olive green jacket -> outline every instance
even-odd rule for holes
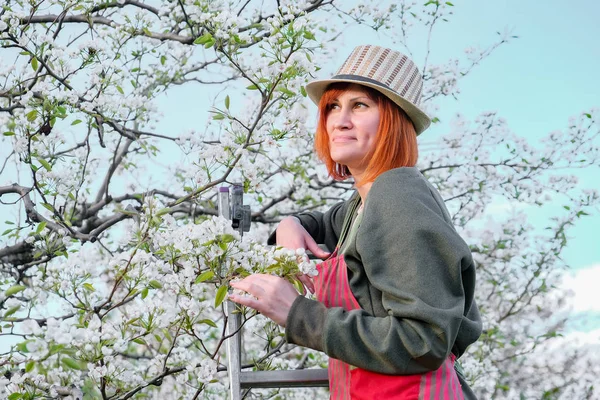
[[[340,307],[327,308],[320,302],[299,296],[293,304],[286,322],[286,339],[290,342],[324,352],[332,357],[361,368],[385,374],[415,374],[437,369],[452,352],[458,357],[479,337],[482,329],[480,316],[474,298],[475,266],[468,246],[456,232],[441,196],[416,168],[398,168],[386,172],[377,178],[367,196],[357,230],[345,240],[343,255],[348,267],[348,278],[351,289],[362,309],[347,311]],[[302,225],[319,244],[325,244],[331,251],[336,247],[347,211],[360,197],[355,193],[350,200],[336,205],[325,213],[315,212],[297,215]]]

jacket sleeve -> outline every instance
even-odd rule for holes
[[[374,305],[378,300],[385,311],[376,316],[368,309],[346,311],[341,308],[325,308],[321,303],[302,297],[296,298],[287,320],[286,337],[290,342],[313,348],[355,366],[377,372],[391,374],[415,374],[437,369],[449,355],[453,346],[466,310],[462,272],[474,267],[469,249],[453,228],[442,201],[421,175],[414,170],[401,168],[384,173],[376,180],[368,194],[356,240],[357,261],[361,264],[370,285],[366,296],[370,296]]]
[[[343,224],[346,213],[352,201],[355,200],[357,195],[355,195],[349,200],[338,203],[324,213],[317,211],[295,215],[295,217],[299,219],[301,224],[318,244],[322,244],[326,245],[329,251],[333,251],[337,243]],[[271,245],[276,244],[276,238],[277,230],[270,234],[267,244]]]

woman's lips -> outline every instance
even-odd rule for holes
[[[342,143],[347,142],[356,141],[356,138],[352,136],[347,136],[344,135],[340,136],[335,136],[332,140],[333,143]]]

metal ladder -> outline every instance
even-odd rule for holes
[[[242,350],[241,341],[242,334],[241,323],[241,314],[239,306],[232,302],[226,301],[227,325],[226,333],[229,337],[226,342],[226,349],[228,362],[229,392],[231,400],[241,400],[242,390],[254,388],[283,388],[306,387],[328,387],[328,369],[285,370],[281,371],[241,371]],[[249,206],[243,206],[243,189],[241,185],[234,185],[232,190],[230,199],[229,187],[219,187],[218,192],[218,212],[220,216],[232,220],[232,227],[239,230],[240,235],[250,230],[250,211]]]

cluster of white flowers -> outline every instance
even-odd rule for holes
[[[423,91],[423,99],[427,100],[431,97],[436,95],[439,93],[445,96],[453,95],[456,96],[460,94],[460,88],[458,85],[462,70],[458,59],[453,59],[443,64],[429,65],[424,73],[427,78],[427,85],[424,86]]]

